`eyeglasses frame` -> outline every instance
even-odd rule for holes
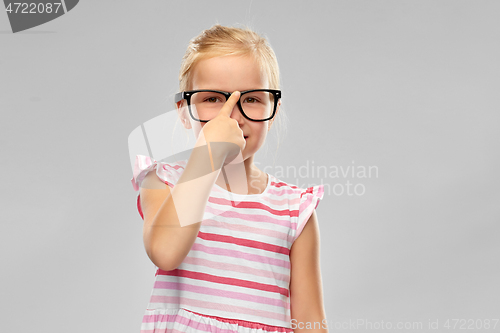
[[[223,94],[226,98],[226,103],[231,94],[232,93],[222,91],[205,89],[200,90],[195,90],[180,92],[175,94],[174,98],[175,104],[182,100],[186,99],[190,115],[193,120],[201,122],[207,122],[210,120],[204,120],[196,119],[193,114],[191,108],[191,98],[194,93],[201,92],[213,92]],[[274,107],[271,116],[265,119],[257,120],[252,119],[247,116],[243,110],[239,99],[237,103],[239,109],[243,116],[248,120],[257,122],[266,121],[271,119],[275,116],[279,99],[281,99],[281,90],[269,89],[253,89],[240,92],[240,99],[243,94],[258,91],[263,91],[268,92],[273,94],[274,98]]]

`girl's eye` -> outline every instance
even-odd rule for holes
[[[253,97],[249,97],[245,99],[244,102],[245,103],[256,103],[259,101],[255,98]]]
[[[205,99],[207,100],[205,101],[212,103],[217,103],[215,102],[220,101],[220,99],[216,97],[209,97]]]

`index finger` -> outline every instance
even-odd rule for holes
[[[234,91],[224,104],[219,112],[219,115],[224,115],[228,117],[230,117],[232,111],[234,107],[238,101],[240,97],[240,92],[238,91]]]

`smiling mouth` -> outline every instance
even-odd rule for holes
[[[244,139],[247,139],[248,137],[249,136],[244,136]]]

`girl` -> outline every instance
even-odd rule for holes
[[[327,331],[323,305],[319,258],[319,232],[315,209],[323,195],[323,185],[301,189],[260,171],[254,164],[254,155],[262,145],[281,106],[278,65],[275,54],[266,40],[251,30],[215,25],[191,41],[183,60],[180,72],[180,91],[175,98],[179,118],[186,129],[193,129],[197,142],[188,160],[163,164],[143,155],[137,155],[132,181],[135,190],[140,190],[137,202],[139,212],[144,221],[143,238],[147,254],[157,268],[154,286],[142,323],[141,332],[241,332],[247,333],[276,332]]]

